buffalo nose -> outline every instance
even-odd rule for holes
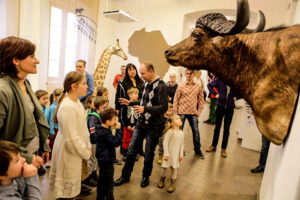
[[[169,56],[170,55],[170,51],[168,50],[165,51],[165,56]]]

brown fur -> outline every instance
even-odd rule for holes
[[[297,96],[300,83],[300,25],[296,25],[288,28],[282,28],[271,31],[249,34],[240,34],[229,36],[211,38],[202,29],[198,27],[192,32],[191,36],[166,51],[166,56],[167,60],[171,65],[178,66],[183,66],[190,69],[205,69],[212,72],[241,95],[251,106],[257,123],[258,128],[265,137],[275,144],[281,144],[287,135],[293,112]]]

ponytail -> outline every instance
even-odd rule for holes
[[[52,105],[54,101],[54,96],[52,92],[49,98],[50,102],[50,105]]]
[[[53,122],[54,124],[58,124],[57,113],[62,101],[66,95],[64,94],[66,94],[65,90],[64,90],[62,95],[58,102],[58,104],[54,113],[53,120]]]

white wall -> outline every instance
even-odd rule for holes
[[[28,76],[34,91],[38,89],[47,89],[47,80],[48,58],[49,31],[50,9],[50,1],[30,0],[20,0],[20,31],[19,36],[23,38],[28,39],[36,45],[36,51],[35,53],[40,62],[38,66],[38,74]]]
[[[19,0],[0,0],[0,39],[4,38],[8,36],[18,36],[19,32]]]
[[[190,0],[186,1],[180,0],[149,0],[145,1],[137,0],[109,0],[111,1],[100,1],[100,8],[97,44],[96,61],[95,67],[97,66],[99,58],[106,47],[114,42],[116,38],[120,38],[120,44],[129,57],[128,61],[124,61],[120,58],[114,56],[111,61],[104,84],[110,91],[110,102],[114,102],[114,90],[112,86],[112,82],[115,75],[119,70],[121,65],[131,62],[135,64],[138,68],[139,64],[138,59],[128,54],[128,40],[135,30],[139,30],[145,27],[147,32],[148,31],[160,30],[169,45],[174,45],[183,39],[183,27],[185,14],[211,9],[236,9],[236,0],[216,0],[212,1],[206,0]],[[263,1],[259,0],[249,0],[251,10],[256,11],[259,9],[265,13],[267,20],[267,27],[288,23],[290,10],[289,5],[292,0],[267,0]],[[102,15],[101,12],[107,10],[112,10],[121,9],[131,14],[134,18],[138,19],[138,22],[119,23]]]
[[[300,123],[300,103],[298,100],[298,104],[295,117],[293,123],[291,131],[285,143],[279,146],[272,144],[270,146],[267,163],[262,182],[261,186],[260,195],[260,200],[300,200],[300,155],[299,157],[300,150]]]

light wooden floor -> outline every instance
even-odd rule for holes
[[[178,174],[175,193],[170,194],[166,192],[166,188],[160,189],[156,188],[160,175],[160,166],[156,163],[158,152],[156,153],[155,160],[149,187],[143,188],[139,187],[142,176],[143,158],[141,158],[136,163],[129,183],[123,185],[115,188],[114,196],[116,200],[129,200],[133,199],[150,200],[162,199],[179,200],[256,200],[259,190],[263,174],[254,174],[250,173],[250,169],[258,165],[259,153],[248,149],[242,148],[235,132],[231,131],[227,151],[228,157],[223,159],[220,155],[220,150],[222,131],[220,135],[219,149],[214,153],[206,153],[205,149],[211,144],[214,126],[203,124],[203,120],[207,119],[208,113],[208,104],[206,104],[201,116],[199,126],[202,146],[202,150],[205,156],[204,160],[194,156],[191,130],[187,121],[185,125],[185,147],[186,155],[178,171]],[[42,194],[45,200],[50,200],[54,199],[48,190],[48,186],[47,175],[40,177]],[[91,200],[96,198],[96,188],[94,188],[90,195],[77,197],[78,199]],[[123,166],[115,166],[115,179],[119,178]],[[233,121],[232,127],[239,123],[239,118]]]

